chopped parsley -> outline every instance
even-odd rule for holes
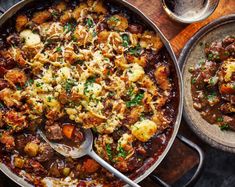
[[[120,19],[116,18],[118,17],[113,16],[109,18],[109,21],[117,22],[116,23],[120,21]]]
[[[216,94],[217,93],[213,92],[207,96],[208,101],[213,101],[215,99],[216,95]]]
[[[218,77],[211,77],[209,80],[209,84],[213,86],[216,85],[217,81],[218,81]]]
[[[26,87],[31,85],[35,82],[34,81],[33,79],[29,79],[26,83],[25,85]]]
[[[0,101],[0,109],[4,108],[3,102],[2,104]]]
[[[96,77],[89,77],[86,82],[84,86],[85,88],[84,89],[84,93],[90,92],[88,90],[88,86],[92,85],[96,80]]]
[[[106,144],[106,151],[110,161],[111,159],[112,161],[112,149],[110,145],[111,144]]]
[[[229,51],[226,51],[225,50],[224,55],[229,56],[230,55]]]
[[[196,78],[192,78],[191,83],[194,84],[196,83]]]
[[[111,97],[115,95],[115,93],[113,92],[109,92],[108,95],[108,97]]]
[[[36,85],[36,87],[42,87],[42,86],[44,83],[37,82]]]
[[[75,43],[77,40],[76,36],[72,35],[72,39]]]
[[[92,28],[94,25],[94,23],[92,19],[88,18],[87,17],[86,23],[88,26],[88,27]]]
[[[127,151],[125,151],[121,146],[118,151],[118,157],[126,158],[127,154],[128,154]]]
[[[142,121],[146,119],[145,113],[144,115],[143,112],[140,116],[140,121]]]
[[[223,117],[218,117],[217,120],[217,122],[223,122]]]
[[[59,15],[58,12],[54,11],[51,13],[53,17],[57,19]]]
[[[75,26],[73,24],[69,23],[67,23],[64,27],[64,31],[65,31],[69,32],[74,30]]]
[[[208,55],[208,59],[211,60],[212,60],[213,56],[213,54],[211,53],[209,54]]]
[[[62,50],[62,48],[61,47],[57,47],[56,50],[57,52],[61,52]]]
[[[136,56],[140,56],[142,51],[142,47],[141,49],[140,45],[135,46],[137,47],[131,48],[129,49],[129,53],[132,55]]]
[[[51,102],[52,98],[51,96],[48,96],[47,99],[48,102]]]
[[[16,85],[16,89],[18,90],[22,90],[22,87],[18,85]]]
[[[74,80],[68,79],[65,84],[65,88],[66,92],[70,92],[73,86],[75,86],[75,84]]]
[[[127,34],[123,34],[122,36],[122,40],[123,40],[122,46],[127,48],[129,46],[130,40],[129,36]]]
[[[228,124],[224,124],[220,126],[219,126],[221,131],[225,131],[230,129],[229,125]]]
[[[141,92],[137,94],[134,98],[127,102],[126,101],[126,106],[129,108],[135,106],[140,105],[143,98],[144,98],[144,94],[145,93]]]
[[[134,88],[132,87],[130,87],[127,92],[127,95],[131,97],[132,95],[133,97]]]

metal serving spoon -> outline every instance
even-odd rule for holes
[[[45,135],[40,129],[38,129],[38,133],[43,139],[45,141],[57,152],[62,155],[66,157],[70,157],[75,159],[78,158],[88,155],[95,160],[106,169],[122,180],[126,183],[133,187],[140,187],[139,185],[127,177],[109,164],[96,154],[93,149],[93,135],[90,129],[84,129],[85,141],[81,144],[79,148],[73,147],[71,147],[67,145],[58,143],[50,142]]]

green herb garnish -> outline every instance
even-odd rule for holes
[[[126,158],[126,157],[128,153],[121,147],[120,147],[118,151],[118,157]]]
[[[123,34],[125,35],[122,35],[122,39],[123,41],[122,46],[127,48],[129,46],[130,40],[128,35],[127,34]]]
[[[141,49],[140,45],[138,45],[134,48],[130,48],[129,51],[130,54],[136,56],[140,56],[142,51],[142,47]]]
[[[36,87],[42,87],[42,86],[44,83],[37,82],[36,85]]]
[[[219,126],[221,131],[226,131],[230,129],[229,125],[228,124],[224,124],[224,125]]]
[[[113,16],[109,18],[109,21],[113,21],[117,23],[118,22],[121,20],[117,18],[118,17]]]
[[[4,108],[3,102],[2,104],[0,101],[0,109]]]
[[[26,83],[25,85],[26,87],[31,85],[35,82],[34,81],[33,79],[29,79]]]
[[[217,120],[217,122],[223,122],[223,117],[218,117]]]
[[[22,90],[22,87],[18,85],[16,85],[16,89],[18,90]]]
[[[94,25],[94,23],[92,19],[88,18],[87,17],[86,23],[88,26],[88,27],[92,28]]]
[[[65,31],[69,32],[74,30],[74,28],[75,28],[73,24],[69,23],[67,23],[64,27],[64,31]]]
[[[217,81],[218,81],[218,77],[211,77],[209,80],[209,84],[213,86],[216,85]]]
[[[48,96],[47,99],[48,102],[51,102],[52,98],[51,96]]]
[[[126,106],[129,108],[135,106],[140,105],[141,102],[144,97],[144,93],[142,92],[138,93],[131,101],[126,102]]]
[[[111,144],[106,144],[106,151],[110,161],[111,159],[112,161],[112,149],[110,145]]]
[[[68,79],[65,84],[65,88],[66,92],[70,92],[73,86],[75,86],[75,84],[74,80]]]
[[[191,83],[194,84],[196,83],[196,78],[192,78]]]
[[[90,92],[88,90],[88,86],[92,85],[96,80],[96,77],[89,77],[84,85],[84,93]]]
[[[211,53],[209,54],[208,55],[208,59],[211,60],[212,60],[213,56],[213,54]]]
[[[61,52],[62,50],[62,48],[61,47],[57,47],[56,50],[57,52]]]
[[[209,101],[213,101],[216,96],[216,94],[217,93],[213,92],[207,96],[207,98]]]
[[[229,56],[230,55],[229,51],[226,51],[225,50],[224,55]]]

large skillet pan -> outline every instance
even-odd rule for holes
[[[139,182],[146,178],[149,174],[153,172],[156,168],[162,161],[168,152],[172,145],[177,135],[181,120],[183,105],[183,86],[182,79],[177,60],[175,56],[171,46],[169,42],[163,34],[153,22],[149,19],[139,10],[128,2],[124,0],[111,0],[114,2],[123,6],[127,9],[129,9],[132,13],[137,15],[146,25],[159,34],[168,52],[173,64],[176,74],[178,84],[179,100],[178,108],[178,112],[171,137],[165,149],[162,153],[147,170],[135,179],[135,182]],[[13,15],[26,6],[30,3],[40,1],[38,0],[23,0],[16,4],[4,13],[0,18],[0,27],[9,19],[13,17]],[[26,187],[31,187],[32,185],[28,183],[22,178],[19,177],[10,171],[4,164],[0,164],[0,170],[4,173],[11,179],[21,186]],[[195,149],[199,154],[201,158],[197,171],[189,182],[184,186],[187,186],[195,181],[198,176],[202,163],[203,159],[203,155],[200,149],[194,144],[188,140],[181,136],[178,136],[178,138],[191,147]],[[151,174],[151,178],[159,183],[164,186],[169,186],[162,181],[157,177]],[[0,11],[1,13],[1,8]]]

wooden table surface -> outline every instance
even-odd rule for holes
[[[201,22],[196,23],[192,24],[184,24],[178,23],[170,19],[166,14],[163,9],[161,5],[161,0],[127,0],[137,7],[156,24],[165,35],[170,42],[175,52],[177,57],[178,57],[182,49],[187,42],[200,28],[214,20],[222,16],[235,13],[235,0],[221,0],[215,12],[207,19]],[[177,140],[174,143],[174,144],[169,153],[160,165],[154,172],[161,178],[171,184],[175,182],[195,166],[198,162],[197,154],[189,148]],[[206,153],[207,145],[200,141],[192,131],[188,127],[184,120],[182,120],[180,130],[180,134],[182,134],[186,137],[195,142],[203,148]],[[2,174],[0,174],[0,187],[16,187],[17,185],[12,182],[6,177]],[[144,187],[150,187],[157,186],[148,178],[139,184]]]

